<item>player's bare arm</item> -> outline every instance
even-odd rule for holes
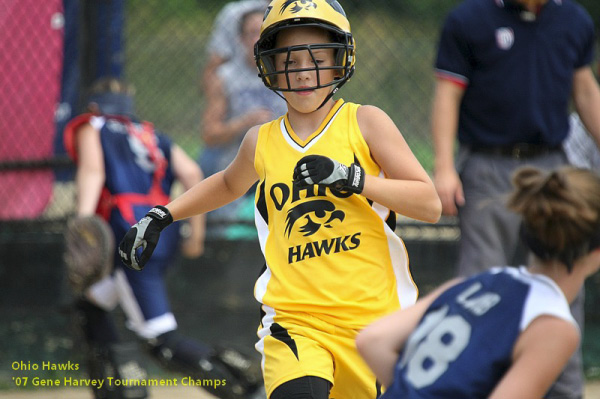
[[[105,179],[105,175],[103,153],[99,131],[89,124],[85,124],[76,132],[76,146],[78,157],[78,166],[75,179],[77,188],[77,212],[79,216],[86,216],[95,214],[98,203]]]
[[[594,139],[600,149],[600,113],[597,111],[600,110],[600,89],[591,68],[587,66],[575,71],[573,83],[573,98],[576,109],[583,123],[587,130]]]
[[[185,219],[192,216],[205,213],[225,205],[242,196],[258,179],[254,166],[254,157],[259,127],[257,126],[250,129],[244,138],[236,157],[226,169],[211,176],[196,185],[166,206],[175,220]]]
[[[360,332],[356,340],[357,348],[363,358],[376,375],[377,379],[387,388],[393,381],[394,371],[400,353],[410,335],[417,326],[427,309],[442,292],[461,281],[460,279],[454,279],[442,285],[426,296],[418,300],[414,305],[393,313],[373,323]]]
[[[195,161],[188,156],[179,146],[174,144],[171,149],[171,164],[175,175],[178,181],[182,184],[184,189],[188,190],[204,178],[202,171]],[[182,253],[189,258],[195,258],[201,255],[204,251],[204,244],[206,225],[204,215],[196,215],[190,219],[190,234],[182,244]]]
[[[183,185],[184,189],[188,190],[203,179],[203,174],[197,163],[186,154],[180,146],[173,144],[171,151],[171,161],[174,174],[179,182]]]
[[[454,147],[456,140],[458,128],[459,107],[464,93],[464,88],[454,82],[444,79],[437,79],[432,112],[431,124],[435,157],[434,180],[442,205],[444,214],[451,215],[457,215],[457,206],[464,204],[464,195],[462,189],[462,185],[454,164]]]
[[[531,323],[522,333],[516,343],[513,353],[513,362],[510,368],[491,394],[490,399],[511,399],[542,398],[562,371],[568,360],[577,348],[580,338],[579,330],[572,324],[564,320],[551,316],[540,316]]]
[[[412,152],[397,127],[385,112],[374,106],[361,106],[357,113],[358,124],[374,159],[384,171],[386,178],[371,176],[366,175],[363,195],[372,200],[398,213],[411,218],[428,222],[438,222],[441,212],[441,204],[432,181]]]
[[[258,127],[253,127],[246,135],[235,158],[225,171],[217,173],[198,183],[166,206],[158,205],[153,208],[137,223],[131,227],[119,245],[119,254],[124,264],[135,270],[142,270],[156,248],[161,232],[174,221],[188,218],[208,212],[229,203],[244,194],[258,178],[254,169],[254,155],[257,139]],[[139,248],[143,248],[140,254],[137,252]]]

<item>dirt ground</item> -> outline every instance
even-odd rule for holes
[[[90,399],[93,397],[87,389],[73,388],[68,389],[63,389],[15,391],[0,391],[0,398],[5,399]],[[152,388],[150,398],[153,399],[215,399],[211,395],[197,388],[180,386],[182,387],[174,387]],[[600,398],[600,381],[591,383],[587,383],[585,399],[595,399]]]

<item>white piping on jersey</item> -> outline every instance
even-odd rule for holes
[[[272,274],[270,267],[266,264],[266,269],[260,276],[257,281],[255,285],[255,297],[258,302],[262,304],[264,296],[267,290],[267,286],[271,278]]]
[[[390,214],[390,210],[382,205],[373,201],[372,208],[382,221],[388,244],[390,258],[392,267],[396,280],[398,300],[402,309],[412,305],[416,302],[418,295],[418,290],[411,276],[410,272],[407,252],[403,241],[388,225],[386,221]],[[382,170],[378,176],[384,177]]]
[[[274,309],[266,305],[262,305],[262,308],[265,313],[265,315],[261,321],[262,327],[257,333],[259,340],[255,345],[255,349],[261,354],[262,358],[261,363],[261,367],[264,375],[265,362],[265,358],[264,343],[265,338],[271,335],[270,327],[274,323],[275,311]]]
[[[262,304],[264,295],[266,294],[268,283],[271,277],[271,271],[269,266],[266,262],[266,244],[269,233],[267,222],[262,217],[255,204],[255,222],[261,250],[265,259],[265,264],[266,270],[261,275],[256,282],[254,291],[254,295],[257,301]]]
[[[263,298],[267,291],[267,287],[272,275],[272,273],[270,268],[266,261],[266,242],[269,235],[269,231],[267,223],[262,217],[255,205],[255,222],[261,250],[265,259],[265,271],[260,275],[255,284],[254,293],[256,300],[260,303],[265,315],[262,321],[262,327],[258,332],[259,339],[255,346],[256,350],[261,354],[262,358],[261,363],[261,367],[264,375],[265,360],[264,343],[264,338],[270,334],[270,327],[273,322],[275,314],[275,309],[263,304]]]
[[[564,298],[566,302],[567,300],[563,292],[553,279],[547,276],[541,274],[533,273],[529,272],[525,266],[521,266],[517,268],[508,268],[509,271],[517,278],[524,281],[529,283],[533,280],[537,280],[542,284],[546,286],[553,291],[559,296]]]
[[[169,312],[157,317],[147,320],[145,320],[141,309],[129,284],[124,272],[118,269],[115,273],[115,279],[119,293],[119,300],[122,308],[127,316],[127,320],[126,324],[128,328],[134,331],[139,336],[146,339],[154,338],[166,332],[177,329],[177,324],[174,315]]]
[[[562,291],[552,279],[546,276],[539,274],[530,273],[524,266],[518,268],[510,267],[496,267],[491,270],[495,273],[503,272],[510,275],[514,278],[526,284],[530,287],[528,294],[523,307],[523,312],[520,323],[520,331],[524,330],[538,317],[544,315],[548,315],[566,320],[574,325],[579,331],[579,326],[571,314],[567,299]],[[544,301],[539,301],[541,297]]]
[[[330,119],[326,125],[320,133],[314,137],[304,146],[299,145],[292,137],[290,133],[287,129],[285,122],[286,117],[284,116],[281,120],[280,125],[280,129],[283,136],[290,146],[302,153],[304,153],[316,143],[324,134],[328,129],[334,120],[341,110],[348,103],[343,103],[338,109]]]
[[[579,326],[573,317],[570,310],[568,302],[563,292],[551,278],[543,275],[530,273],[525,267],[518,268],[518,277],[525,278],[529,278],[532,289],[535,289],[543,295],[543,302],[539,301],[539,294],[537,302],[533,300],[532,295],[528,295],[524,309],[522,319],[520,325],[521,330],[525,330],[537,317],[544,315],[548,315],[563,319],[573,324],[579,331]]]

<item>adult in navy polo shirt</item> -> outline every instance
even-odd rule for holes
[[[435,155],[434,180],[443,205],[444,215],[459,215],[461,234],[458,267],[458,273],[464,277],[496,265],[525,263],[525,252],[519,244],[519,218],[505,207],[504,200],[511,187],[511,177],[516,168],[528,164],[547,170],[568,162],[560,146],[569,131],[569,103],[571,99],[584,124],[596,141],[600,144],[600,91],[590,65],[593,60],[594,30],[592,19],[581,6],[570,0],[465,0],[447,16],[441,35],[436,63],[437,78],[432,117],[432,127]],[[550,398],[578,398],[582,396],[583,380],[580,351],[551,392]],[[583,322],[583,300],[581,295],[572,305],[574,316],[579,322]],[[455,163],[454,150],[457,136],[460,144]]]

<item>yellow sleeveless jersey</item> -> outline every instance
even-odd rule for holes
[[[396,219],[393,212],[361,195],[333,191],[323,186],[315,186],[299,189],[292,184],[293,171],[298,160],[307,155],[316,154],[327,156],[345,165],[355,162],[361,165],[367,174],[383,176],[383,172],[372,158],[357,123],[357,111],[359,105],[338,100],[319,128],[305,142],[299,139],[290,125],[286,115],[260,127],[255,155],[255,167],[260,179],[255,197],[256,210],[255,215],[260,244],[267,266],[255,284],[255,297],[262,303],[267,319],[276,316],[277,312],[305,312],[337,326],[352,328],[361,328],[377,318],[399,308],[413,304],[417,296],[417,290],[409,271],[407,254],[403,242],[394,232]]]

